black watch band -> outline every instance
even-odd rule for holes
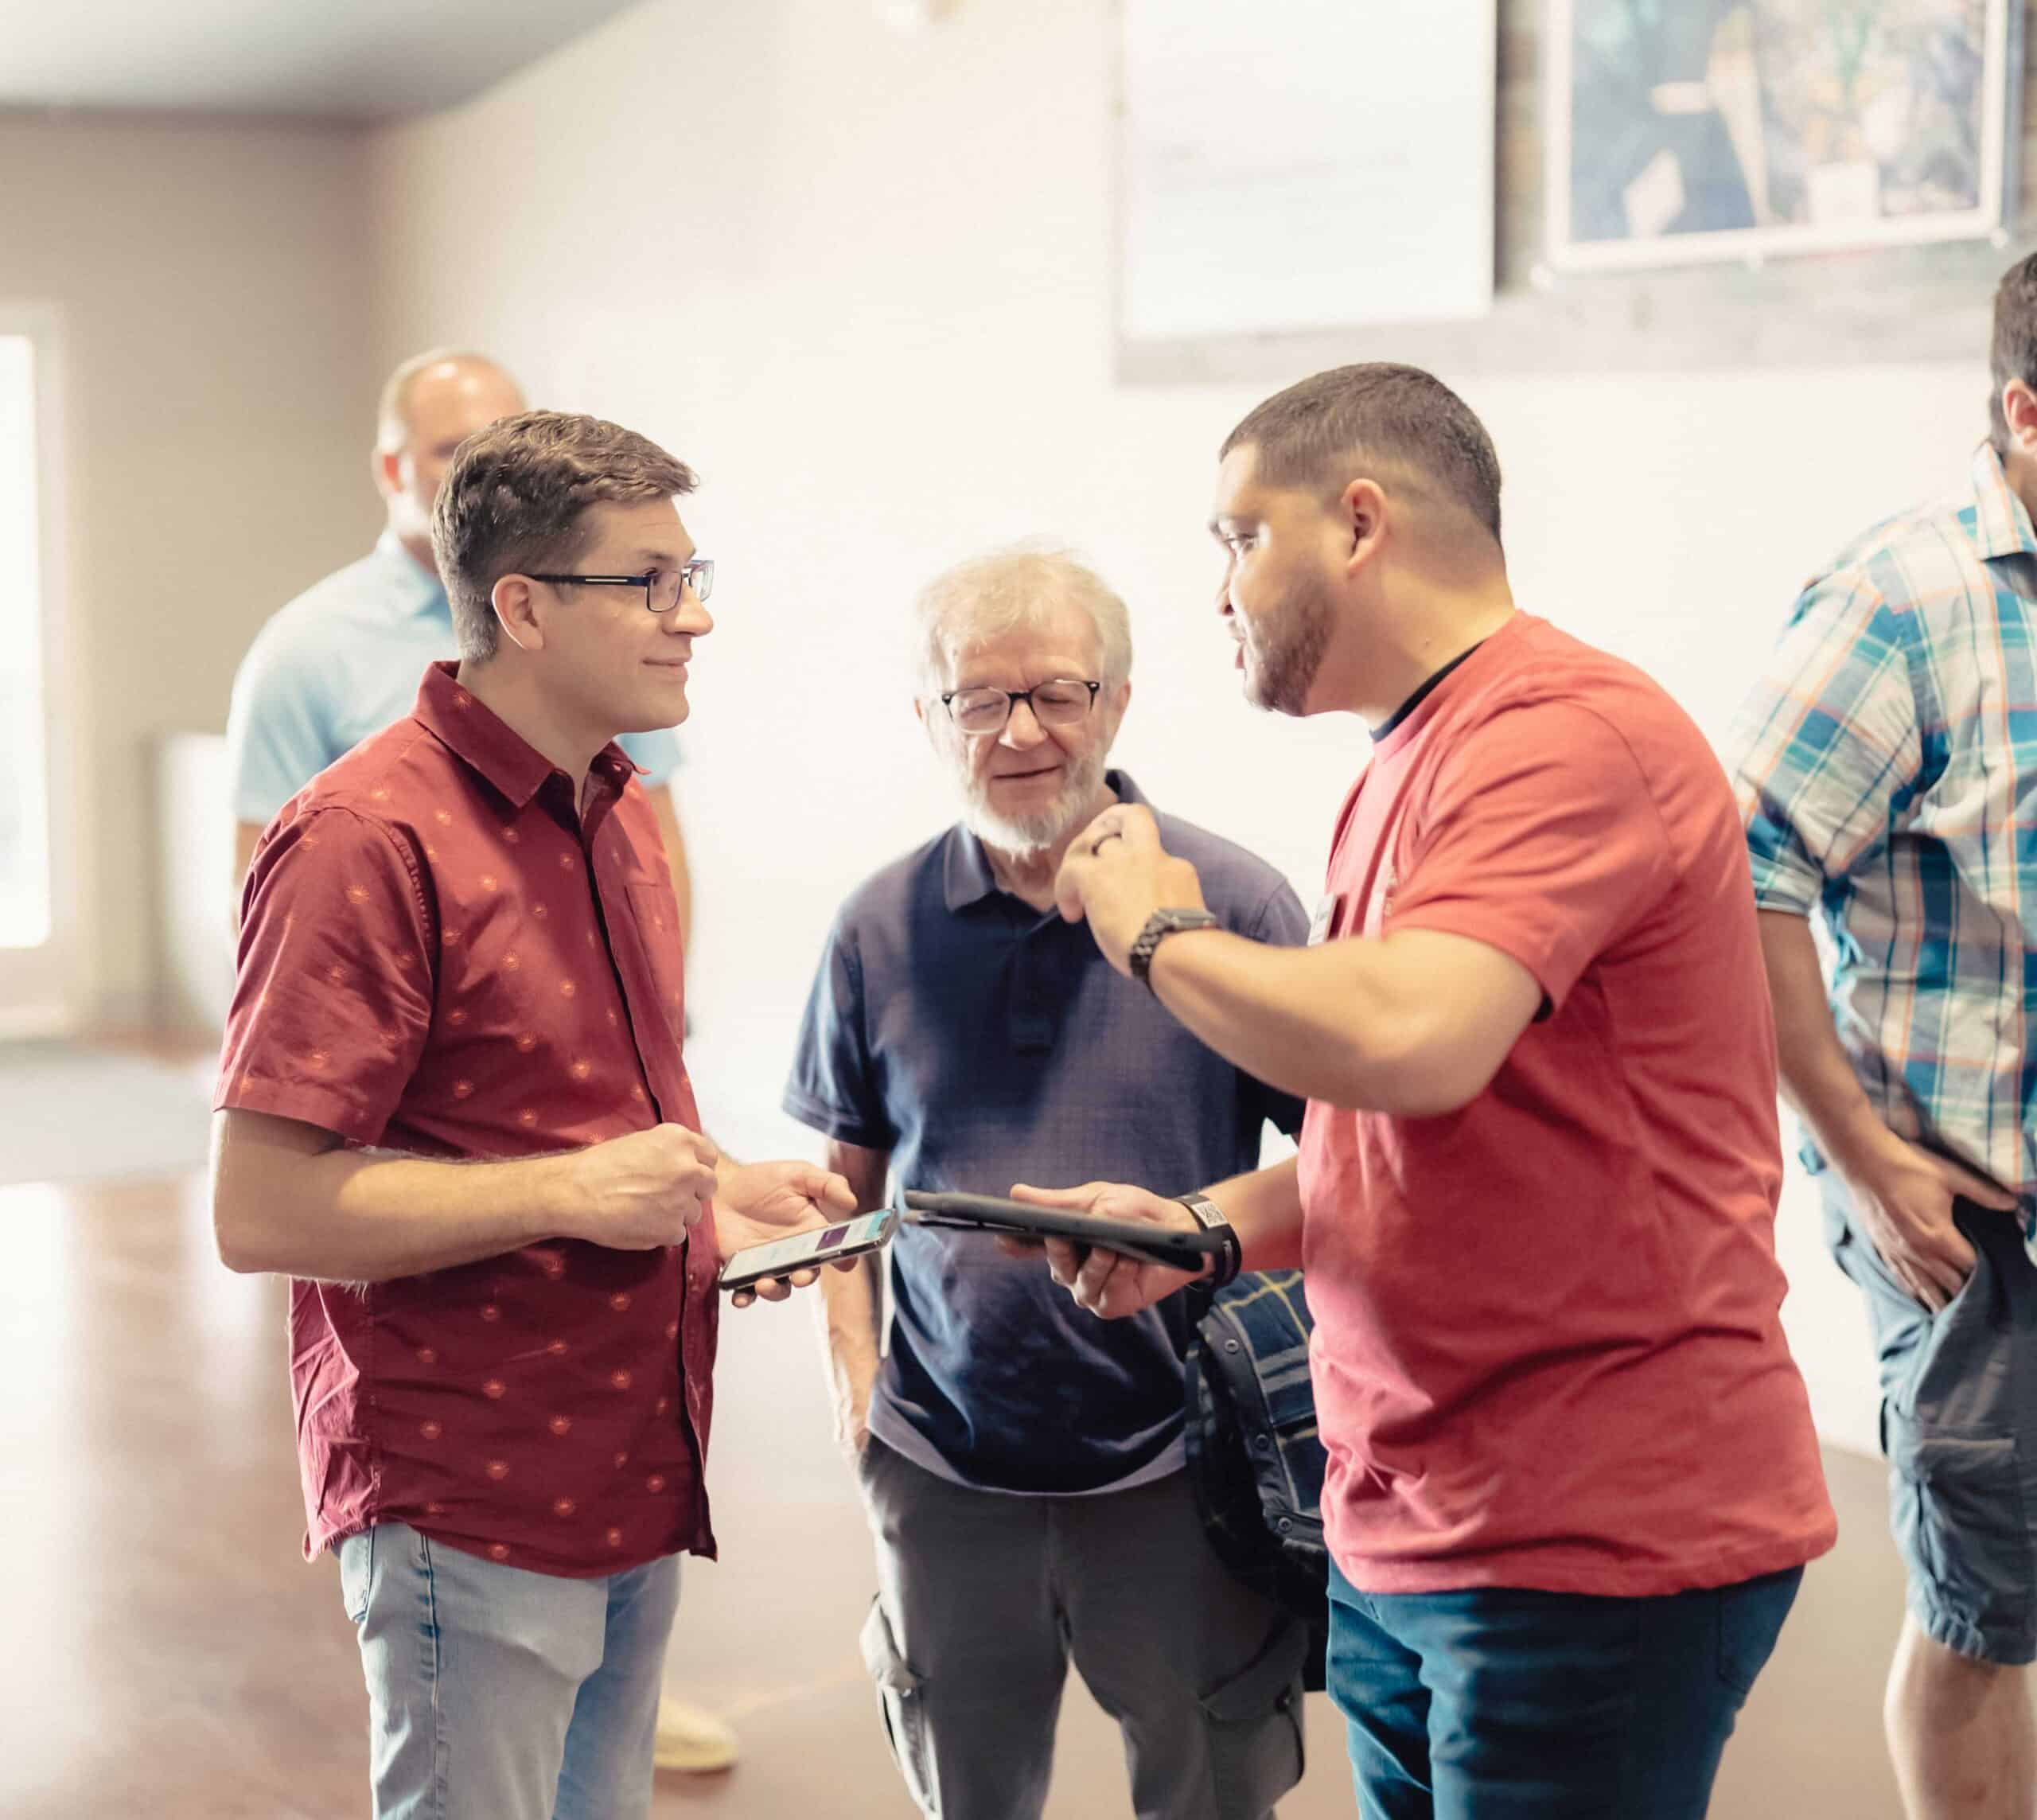
[[[1156,910],[1142,928],[1128,952],[1128,963],[1131,977],[1151,988],[1150,969],[1155,952],[1166,936],[1186,930],[1221,927],[1220,919],[1205,910],[1182,908]]]
[[[1224,1245],[1210,1273],[1201,1280],[1203,1287],[1212,1291],[1221,1288],[1237,1278],[1241,1267],[1241,1241],[1221,1209],[1206,1197],[1198,1194],[1187,1194],[1174,1198],[1189,1210],[1205,1230],[1218,1235]]]

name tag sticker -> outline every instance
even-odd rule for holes
[[[1309,933],[1308,945],[1321,945],[1327,937],[1334,922],[1339,901],[1334,894],[1324,895],[1316,907]]]

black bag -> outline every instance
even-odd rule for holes
[[[1312,1691],[1325,1686],[1328,1563],[1319,1507],[1326,1459],[1319,1436],[1308,1364],[1308,1339],[1312,1325],[1299,1271],[1244,1274],[1213,1296],[1194,1291],[1193,1330],[1186,1363],[1186,1448],[1190,1479],[1202,1520],[1218,1556],[1236,1576],[1303,1619],[1311,1626],[1305,1684]]]

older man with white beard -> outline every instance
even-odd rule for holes
[[[1182,1365],[1189,1314],[1178,1298],[1132,1323],[1096,1323],[1057,1295],[1044,1270],[1003,1255],[986,1236],[911,1228],[892,1245],[890,1348],[881,1355],[876,1269],[826,1280],[826,1346],[840,1438],[856,1464],[877,1537],[880,1592],[863,1636],[902,1773],[921,1810],[950,1820],[1018,1820],[1041,1813],[1069,1658],[1124,1732],[1135,1812],[1173,1820],[1257,1820],[1300,1775],[1301,1626],[1227,1573],[1202,1531],[1184,1469]],[[1057,917],[1054,881],[1072,837],[1112,803],[1144,801],[1106,759],[1130,700],[1131,637],[1124,603],[1068,555],[1018,550],[968,563],[937,579],[921,598],[922,674],[914,708],[962,797],[962,823],[880,871],[848,898],[832,931],[812,991],[785,1105],[819,1132],[865,1208],[882,1205],[890,1176],[909,1188],[1006,1193],[1016,1183],[1155,1179],[1186,1188],[1256,1167],[1266,1121],[1295,1131],[1300,1107],[1214,1054],[1105,962],[1086,931]],[[1170,847],[1194,852],[1214,919],[1259,941],[1299,944],[1307,919],[1279,873],[1232,844],[1163,815]]]

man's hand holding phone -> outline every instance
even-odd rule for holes
[[[857,1199],[847,1179],[812,1163],[790,1159],[732,1167],[722,1177],[714,1202],[715,1233],[725,1265],[746,1249],[826,1228],[855,1214]],[[818,1280],[818,1265],[761,1279],[734,1289],[731,1305],[741,1308],[758,1298],[777,1302]],[[854,1257],[837,1261],[839,1268],[854,1269]]]
[[[855,1211],[855,1197],[845,1179],[807,1162],[791,1160],[727,1165],[711,1141],[699,1132],[669,1122],[598,1144],[563,1159],[568,1219],[561,1222],[561,1233],[625,1250],[679,1245],[711,1208],[718,1251],[725,1260],[743,1249],[828,1226]],[[734,1305],[742,1308],[758,1297],[776,1302],[817,1280],[817,1266],[758,1281],[736,1293]]]
[[[1042,1241],[1054,1281],[1071,1291],[1077,1304],[1104,1319],[1122,1318],[1144,1311],[1207,1272],[1137,1261],[1120,1253],[1083,1246],[1067,1239],[1050,1237]],[[1201,1231],[1196,1218],[1183,1204],[1130,1184],[1093,1182],[1065,1190],[1046,1190],[1021,1185],[1011,1191],[1013,1200],[1098,1218],[1192,1233]],[[1038,1248],[1022,1241],[1006,1241],[1007,1249],[1018,1256]]]

